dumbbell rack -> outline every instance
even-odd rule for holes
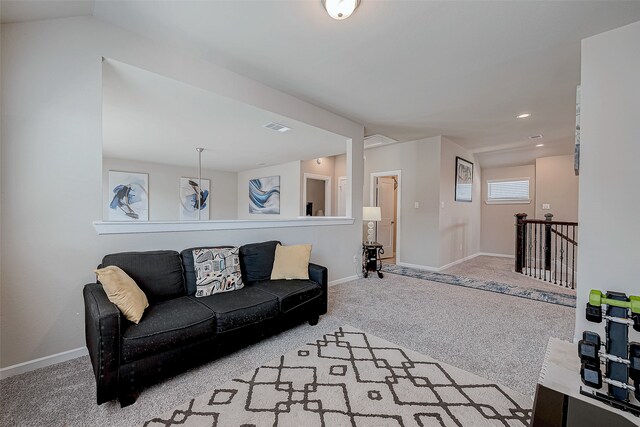
[[[582,382],[593,389],[601,389],[604,382],[608,387],[608,393],[603,393],[593,390],[586,390],[580,387],[580,393],[640,417],[640,406],[630,403],[629,391],[633,389],[636,399],[640,401],[640,343],[629,343],[628,332],[630,324],[636,330],[640,331],[640,297],[630,296],[617,292],[608,292],[605,297],[599,290],[592,290],[586,309],[586,319],[592,322],[601,323],[602,319],[606,320],[606,339],[603,346],[599,334],[591,331],[583,331],[583,338],[578,345],[578,351],[582,363],[580,371]],[[606,365],[606,375],[602,376],[601,363]],[[606,315],[602,313],[602,305],[606,306]],[[630,377],[635,384],[628,384]]]

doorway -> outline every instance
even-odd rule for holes
[[[331,184],[332,180],[330,176],[319,175],[304,173],[303,197],[304,209],[303,215],[308,216],[332,216],[331,197]]]
[[[385,172],[371,173],[371,206],[377,206],[381,208],[381,221],[376,223],[376,241],[383,245],[384,254],[380,257],[387,263],[395,263],[399,261],[400,256],[399,251],[400,210],[401,186],[401,175],[400,171],[389,171]]]

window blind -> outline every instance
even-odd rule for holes
[[[488,181],[488,201],[517,201],[521,200],[525,201],[529,200],[529,179],[524,179],[522,180],[510,180]]]

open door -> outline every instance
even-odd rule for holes
[[[392,176],[382,176],[377,178],[376,199],[376,206],[381,207],[381,221],[377,222],[377,242],[383,245],[384,254],[380,257],[384,259],[395,257],[396,225],[396,206],[397,198],[396,194],[397,188],[397,178]]]

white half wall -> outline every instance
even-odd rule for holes
[[[309,243],[313,245],[312,261],[328,266],[331,281],[353,276],[359,270],[352,257],[360,255],[363,161],[363,126],[207,62],[184,51],[174,50],[90,17],[79,17],[1,25],[2,118],[1,213],[1,280],[0,367],[5,367],[84,347],[83,284],[96,280],[92,271],[105,254],[114,252],[185,248],[198,245],[235,244],[277,239],[287,243]],[[153,233],[142,235],[97,235],[92,223],[102,217],[102,188],[101,73],[103,56],[155,72],[344,136],[352,141],[347,160],[348,173],[353,179],[351,212],[357,221],[352,225],[171,233]]]
[[[640,107],[640,21],[617,29],[582,40],[581,97],[581,137],[579,203],[578,213],[580,236],[578,255],[576,329],[576,338],[585,330],[592,330],[604,334],[604,323],[598,325],[586,321],[584,309],[590,290],[617,291],[640,296],[640,281],[638,271],[640,263],[640,250],[638,246],[640,201],[638,162],[640,158],[640,126],[637,121]],[[633,341],[640,341],[640,334],[630,329],[629,338]]]

